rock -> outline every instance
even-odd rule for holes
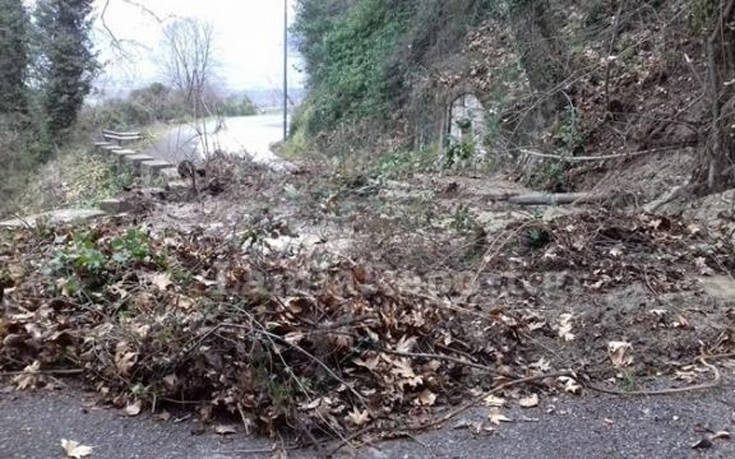
[[[180,178],[180,175],[177,168],[175,167],[169,167],[160,170],[159,175],[164,178],[171,180],[176,180]]]
[[[125,161],[130,163],[137,169],[141,168],[142,163],[149,161],[153,161],[156,159],[148,155],[142,154],[138,154],[134,155],[124,156]]]
[[[150,161],[145,161],[141,163],[141,170],[144,175],[153,176],[159,176],[161,171],[167,169],[172,168],[172,164],[167,161],[161,160],[152,160]]]
[[[111,151],[112,154],[119,160],[123,161],[126,157],[135,155],[137,154],[134,150],[126,149],[116,149]]]
[[[703,277],[699,279],[702,284],[706,293],[711,296],[718,299],[731,302],[735,300],[735,281],[729,277],[725,276],[714,276],[710,277]]]
[[[11,228],[15,228],[28,226],[32,227],[43,221],[51,225],[69,223],[79,221],[88,221],[106,215],[106,212],[99,209],[62,209],[15,219],[0,222],[0,227]]]

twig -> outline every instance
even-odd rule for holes
[[[443,424],[470,408],[476,405],[484,399],[507,388],[548,378],[556,378],[564,376],[572,376],[575,374],[571,371],[561,371],[559,372],[532,376],[509,381],[501,384],[488,391],[444,415],[434,420],[427,424],[421,425],[410,426],[406,429],[410,431],[425,430]]]
[[[493,368],[480,364],[443,354],[421,353],[403,352],[386,349],[380,349],[379,352],[405,357],[420,358],[443,360],[463,365],[482,370],[486,372],[500,375],[508,377],[517,377],[517,376],[508,374]]]
[[[685,142],[678,144],[672,145],[634,152],[595,156],[568,156],[544,153],[534,151],[526,149],[521,149],[521,153],[532,156],[542,158],[552,159],[569,162],[603,161],[612,159],[627,158],[676,150],[687,147],[694,146],[695,142]]]
[[[530,222],[525,222],[514,230],[502,232],[489,246],[483,257],[483,261],[472,280],[471,285],[475,286],[481,274],[487,267],[490,263],[511,240],[516,236],[525,228],[529,226]],[[508,234],[507,238],[499,244],[500,239],[507,234]]]
[[[704,357],[700,357],[698,360],[707,367],[712,370],[715,376],[711,382],[692,386],[676,388],[669,388],[657,390],[625,391],[604,388],[588,383],[584,386],[594,391],[612,395],[625,396],[650,396],[669,395],[694,391],[707,390],[719,387],[721,383],[721,375],[718,369],[713,365],[706,362]]]
[[[78,375],[83,373],[85,371],[82,369],[51,369],[47,370],[25,371],[18,371],[0,372],[0,377],[16,376],[21,375],[54,375],[58,376],[73,375]]]
[[[375,428],[375,426],[371,425],[359,431],[354,433],[343,440],[340,443],[327,453],[327,458],[332,456],[345,446],[350,445],[352,441],[361,436],[366,434]]]
[[[217,451],[216,454],[227,455],[247,455],[262,454],[273,453],[274,451],[281,450],[289,451],[296,450],[302,448],[302,445],[292,445],[276,447],[275,445],[269,448],[258,448],[237,450]]]
[[[255,328],[238,324],[226,323],[228,324],[220,324],[224,327],[230,327],[244,329],[261,334],[269,338],[277,340],[303,354],[319,365],[321,367],[334,379],[347,387],[353,395],[355,395],[362,404],[365,405],[365,400],[363,396],[353,388],[351,384],[350,384],[338,375],[325,363],[303,348],[294,343],[290,342],[281,336],[268,332],[265,328],[255,329]],[[256,323],[257,323],[250,314],[241,309],[239,310],[247,315]]]

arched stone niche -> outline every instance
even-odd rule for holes
[[[473,142],[477,143],[479,147],[482,143],[487,131],[486,111],[480,99],[472,92],[463,92],[453,98],[450,103],[447,131],[452,140],[462,142]]]

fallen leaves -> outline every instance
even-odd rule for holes
[[[76,441],[63,439],[61,441],[61,446],[64,450],[66,455],[68,458],[79,459],[87,457],[91,455],[93,448],[89,446],[83,445]]]
[[[31,364],[25,367],[20,374],[16,375],[13,379],[13,382],[19,390],[24,390],[36,388],[39,382],[41,376],[39,372],[40,368],[40,361],[36,360]]]
[[[352,411],[347,415],[347,419],[354,425],[360,427],[366,424],[370,420],[370,416],[368,410],[360,410],[355,406]]]
[[[562,376],[557,379],[562,385],[565,392],[577,395],[581,393],[581,387],[575,379],[571,377],[567,376]]]
[[[141,413],[142,409],[142,404],[139,400],[135,402],[130,404],[125,407],[124,411],[127,416],[132,417],[138,416]]]
[[[385,428],[432,413],[434,407],[484,393],[488,387],[516,377],[551,373],[560,360],[547,349],[550,340],[572,352],[587,345],[594,322],[581,310],[565,303],[562,310],[537,304],[547,299],[540,283],[524,273],[547,265],[566,273],[554,292],[574,287],[604,291],[643,274],[629,262],[636,253],[626,241],[650,244],[660,240],[686,253],[667,222],[635,221],[627,226],[587,216],[571,224],[566,216],[549,224],[554,235],[546,251],[488,259],[488,270],[507,271],[501,263],[512,263],[513,275],[498,277],[498,303],[491,308],[448,289],[467,290],[452,280],[446,288],[412,272],[391,271],[370,260],[329,254],[269,251],[267,257],[236,237],[167,231],[165,236],[150,235],[146,243],[148,256],[123,269],[107,269],[92,279],[76,276],[74,266],[52,280],[28,269],[15,287],[12,303],[2,321],[2,363],[21,373],[14,381],[17,387],[31,388],[42,382],[40,369],[61,367],[70,355],[103,397],[132,417],[161,399],[204,394],[202,418],[211,419],[213,407],[228,410],[268,434],[302,422],[343,433],[375,423]],[[538,407],[544,390],[579,394],[582,388],[575,376],[538,381],[537,393],[509,391],[485,397],[481,402],[492,410],[486,422],[495,425],[512,420],[502,410],[513,404],[525,409]],[[696,325],[694,315],[688,318],[646,306],[641,320],[678,332]],[[103,225],[92,229],[91,248],[112,259],[107,241],[119,238],[125,228]],[[60,249],[53,243],[35,240],[25,248],[38,267],[50,264]],[[624,341],[611,341],[605,357],[617,368],[633,364],[633,346]],[[666,292],[666,271],[649,272],[653,288]],[[65,241],[75,240],[74,229],[59,230]],[[219,425],[220,435],[229,434],[229,427]],[[488,294],[475,285],[472,295]],[[63,289],[55,285],[58,278],[65,279]],[[595,342],[607,343],[605,334]]]
[[[483,400],[484,405],[488,407],[492,407],[499,408],[504,407],[506,404],[506,400],[503,398],[498,397],[492,394],[491,394],[486,397]]]
[[[621,368],[630,366],[633,362],[632,349],[632,343],[621,341],[613,341],[608,343],[608,355],[612,363],[615,368]]]
[[[568,342],[575,340],[575,335],[571,332],[573,327],[572,323],[573,315],[570,313],[562,313],[559,317],[557,332],[559,337]]]
[[[525,408],[530,408],[537,407],[539,404],[539,399],[538,394],[534,393],[527,397],[521,398],[518,403],[520,407]]]
[[[427,389],[426,389],[415,399],[415,404],[426,407],[433,406],[436,402],[437,398],[437,394],[434,393]]]
[[[489,421],[493,424],[498,425],[505,422],[512,422],[512,420],[506,416],[497,408],[492,408],[488,417]]]

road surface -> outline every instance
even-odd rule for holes
[[[341,451],[339,456],[371,459],[394,458],[580,458],[664,458],[735,457],[735,446],[730,439],[714,439],[707,449],[693,449],[692,445],[705,437],[705,429],[731,431],[735,396],[730,384],[719,389],[664,397],[634,398],[589,395],[585,397],[558,400],[542,397],[540,407],[527,410],[509,408],[504,413],[513,421],[495,426],[495,431],[476,435],[457,424],[487,420],[487,412],[479,408],[461,416],[444,429],[419,435],[414,439],[376,443],[357,452]],[[64,458],[60,444],[62,437],[94,447],[92,458],[122,459],[137,458],[171,459],[175,458],[218,459],[237,457],[272,457],[267,451],[275,440],[240,433],[223,437],[191,420],[178,423],[157,421],[145,413],[133,418],[127,417],[119,410],[90,408],[81,393],[69,390],[61,392],[0,393],[0,459]],[[318,457],[314,448],[289,452],[288,458]]]
[[[206,128],[192,124],[182,124],[171,128],[159,139],[154,142],[146,153],[159,159],[163,159],[175,164],[183,160],[199,160],[205,157],[206,152],[213,152],[218,150],[231,154],[251,156],[254,161],[264,164],[278,164],[282,161],[270,151],[270,146],[283,138],[283,120],[281,114],[268,114],[243,117],[232,117],[224,118],[223,123],[219,124],[214,120],[206,121]]]

